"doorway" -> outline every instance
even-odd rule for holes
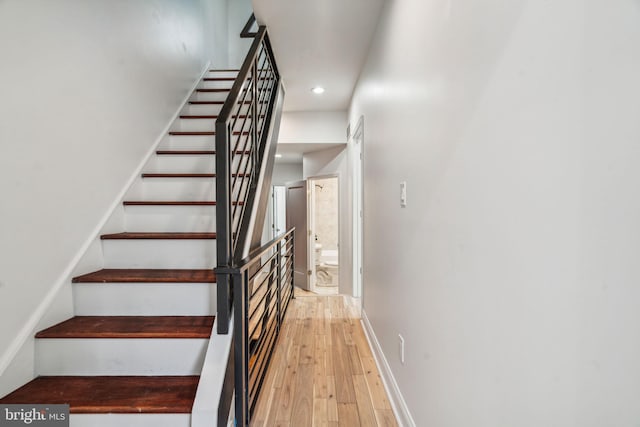
[[[309,247],[311,273],[310,282],[310,288],[313,292],[324,295],[337,295],[339,287],[339,238],[340,234],[339,223],[339,184],[337,175],[309,178],[309,226],[310,230]]]
[[[301,289],[323,295],[337,295],[339,291],[339,184],[337,175],[311,177],[306,180],[287,183],[286,188],[286,228],[295,227],[294,272],[294,284]]]

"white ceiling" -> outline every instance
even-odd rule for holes
[[[354,87],[363,65],[378,18],[384,0],[253,0],[254,11],[259,23],[267,25],[270,38],[276,59],[286,90],[284,111],[310,111],[347,110]],[[323,86],[327,91],[321,95],[314,95],[310,89],[315,86]]]

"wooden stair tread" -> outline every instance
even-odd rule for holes
[[[214,155],[217,153],[212,150],[157,150],[156,153],[158,155]],[[251,154],[250,150],[241,151],[243,150],[237,150],[234,154]]]
[[[211,131],[172,131],[168,134],[174,136],[212,136],[216,134],[215,132]],[[235,131],[231,134],[236,135],[248,135],[251,133],[247,131],[241,133],[240,131]]]
[[[223,105],[224,103],[224,101],[189,101],[189,104],[196,105]]]
[[[73,278],[72,283],[215,283],[216,279],[215,272],[211,269],[103,269]]]
[[[181,114],[180,119],[216,119],[220,116],[216,115],[182,115]],[[247,115],[244,114],[240,115],[236,115],[230,116],[233,118],[240,118],[242,119],[251,118]],[[263,118],[266,116],[262,113],[259,117]]]
[[[141,175],[144,178],[215,178],[217,174],[211,173],[145,173]],[[251,175],[246,173],[239,174],[235,173],[231,175],[234,177],[247,177]]]
[[[216,201],[125,201],[122,203],[126,206],[216,206]],[[243,205],[245,202],[233,202],[234,205]]]
[[[158,155],[215,155],[216,152],[212,150],[157,150],[156,153]]]
[[[210,239],[216,239],[216,233],[212,232],[124,232],[120,233],[106,234],[101,236],[101,240],[123,240],[127,239],[138,240],[165,240]]]
[[[35,402],[45,404],[70,404],[70,413],[191,413],[199,380],[199,376],[43,376],[33,380],[1,399],[0,404],[22,404]]]
[[[125,201],[122,203],[126,206],[215,206],[217,202],[213,201]]]
[[[174,136],[211,136],[215,135],[215,132],[211,131],[172,131],[168,134]]]
[[[180,115],[180,119],[216,119],[220,116],[216,115]],[[244,119],[250,117],[247,115],[244,114],[240,115],[236,115],[230,116],[233,118],[240,118]],[[264,117],[264,115],[260,115],[260,117]]]
[[[141,178],[215,178],[217,174],[211,173],[143,173]]]
[[[193,338],[206,339],[210,337],[214,320],[214,316],[76,316],[37,333],[35,338]]]
[[[201,89],[196,89],[196,92],[212,93],[216,93],[229,92],[230,90],[230,88],[199,88]]]
[[[196,105],[222,105],[226,102],[224,101],[189,101],[189,104]],[[245,104],[249,104],[252,102],[250,101],[244,101],[243,103]],[[238,104],[242,103],[241,102],[239,100]],[[264,103],[266,102],[261,102]]]

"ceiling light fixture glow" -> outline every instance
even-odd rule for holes
[[[319,95],[324,93],[325,91],[325,89],[323,87],[317,86],[311,89],[313,93]]]
[[[282,158],[282,154],[277,154],[276,153],[275,158]]]

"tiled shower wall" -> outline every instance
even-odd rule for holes
[[[334,177],[325,179],[315,180],[315,221],[316,227],[317,243],[322,244],[323,250],[338,250],[338,179]]]

